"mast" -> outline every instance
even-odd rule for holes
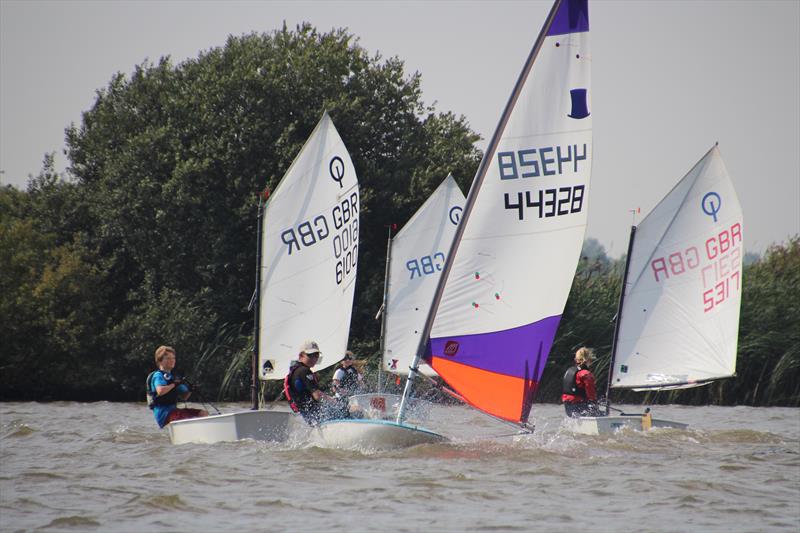
[[[404,417],[407,401],[416,378],[419,363],[427,349],[430,335],[447,280],[453,265],[456,254],[472,211],[477,200],[478,194],[498,146],[500,139],[522,90],[524,84],[548,33],[563,0],[555,0],[544,26],[538,36],[514,87],[474,178],[459,225],[450,248],[422,333],[417,351],[409,371],[397,418],[397,423],[402,423]]]
[[[261,230],[265,198],[270,194],[266,188],[263,193],[259,194],[259,198],[257,220],[257,234],[256,273],[254,299],[251,303],[254,309],[254,346],[252,351],[251,364],[251,409],[256,410],[259,408],[258,395],[258,369],[260,334],[260,284],[262,244],[261,239]]]
[[[382,391],[381,381],[383,362],[383,358],[385,347],[386,312],[388,296],[388,289],[390,272],[392,237],[392,231],[396,224],[388,224],[389,231],[388,235],[384,286],[382,306],[379,311],[381,318],[380,347],[380,360],[378,370],[378,374],[377,393]]]
[[[606,413],[608,413],[610,404],[609,396],[613,377],[613,371],[615,363],[617,344],[621,321],[621,314],[623,307],[625,295],[625,289],[631,260],[631,256],[637,227],[633,225],[630,233],[626,261],[622,281],[613,337],[612,342],[612,347],[611,356],[607,373],[607,381],[605,394],[606,402]]]

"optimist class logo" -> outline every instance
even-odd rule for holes
[[[702,199],[701,206],[704,213],[709,216],[713,217],[714,222],[717,222],[717,214],[720,210],[722,201],[721,196],[717,193],[712,191],[705,194]]]
[[[453,206],[449,211],[449,219],[453,225],[458,225],[463,211],[463,208],[460,206]]]

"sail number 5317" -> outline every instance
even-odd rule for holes
[[[515,196],[508,193],[504,193],[504,204],[506,209],[517,209],[519,220],[523,220],[526,208],[534,209],[533,215],[539,218],[565,215],[580,212],[583,204],[585,185],[576,185],[554,188],[542,189],[531,191],[517,192]]]

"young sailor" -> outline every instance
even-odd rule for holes
[[[162,428],[171,422],[177,420],[208,416],[208,412],[202,409],[182,408],[177,408],[177,401],[186,401],[191,394],[191,388],[178,376],[172,373],[176,363],[176,353],[173,347],[161,345],[155,350],[155,362],[159,369],[149,374],[146,382],[148,406],[153,410],[156,422]]]
[[[352,351],[347,351],[341,363],[341,366],[335,372],[332,380],[333,384],[333,390],[338,398],[346,398],[358,392],[360,388],[363,377],[354,364],[354,355]]]
[[[582,346],[574,356],[574,363],[566,372],[563,379],[562,400],[567,416],[571,417],[590,416],[600,416],[596,405],[597,397],[594,377],[589,369],[594,359],[593,350]]]
[[[318,376],[312,370],[318,361],[321,355],[318,344],[313,341],[307,341],[301,347],[297,362],[292,365],[284,381],[284,390],[287,400],[294,411],[299,412],[307,423],[311,425],[316,425],[325,420],[348,417],[347,407],[338,400],[324,393],[319,386]]]

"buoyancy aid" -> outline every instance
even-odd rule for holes
[[[358,385],[358,370],[351,366],[347,368],[342,367],[344,374],[344,378],[341,380],[340,387],[344,392],[350,393],[354,392]]]
[[[166,405],[177,404],[178,400],[178,387],[175,387],[165,394],[159,396],[153,384],[153,378],[157,372],[164,372],[160,370],[155,370],[148,375],[146,382],[146,393],[148,408],[153,409],[158,405]],[[172,378],[167,380],[168,384],[172,382]]]
[[[583,388],[578,386],[577,381],[577,373],[583,368],[573,365],[566,372],[563,379],[562,393],[574,396],[580,398],[585,402],[587,399],[586,391]]]
[[[302,367],[309,368],[298,361],[296,364],[292,365],[284,381],[284,392],[291,408],[296,412],[299,412],[310,405],[316,403],[312,395],[313,390],[318,388],[318,376],[309,370],[310,379],[315,385],[314,389],[310,390],[299,390],[295,388],[294,380],[294,376],[298,369]],[[291,394],[294,390],[294,395]]]
[[[289,370],[288,374],[285,376],[284,383],[284,393],[287,400],[292,411],[296,413],[299,412],[299,408],[293,399],[291,393],[291,378],[294,373],[294,371],[297,367],[297,365],[292,365]]]

